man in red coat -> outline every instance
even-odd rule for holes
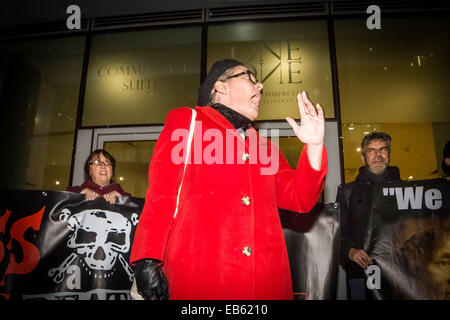
[[[328,164],[324,144],[324,120],[322,108],[317,104],[315,108],[304,93],[297,95],[301,119],[300,127],[292,118],[286,118],[298,138],[305,144],[295,171],[291,168],[277,146],[258,134],[252,123],[257,117],[263,84],[240,62],[226,59],[215,63],[200,87],[198,105],[195,109],[183,108],[172,110],[167,116],[164,127],[156,144],[149,170],[149,186],[132,248],[131,263],[135,265],[136,291],[146,299],[264,299],[293,299],[289,261],[277,207],[298,212],[308,212],[313,208],[324,187]]]

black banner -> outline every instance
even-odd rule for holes
[[[115,205],[108,204],[102,197],[92,201],[84,201],[84,195],[67,192],[45,191],[5,190],[0,193],[0,298],[11,300],[33,299],[82,300],[128,300],[134,272],[129,264],[129,256],[136,226],[145,199],[121,197]],[[373,296],[378,299],[449,299],[448,273],[450,262],[450,248],[449,183],[441,179],[419,181],[387,183],[374,188],[371,193],[371,219],[365,249],[375,262],[367,271],[367,285],[371,287]],[[303,214],[281,211],[280,216],[290,260],[295,299],[336,299],[339,244],[339,207],[333,204],[318,204],[309,214]]]
[[[0,193],[0,296],[9,300],[49,299],[54,300],[129,300],[133,273],[128,261],[137,222],[145,199],[121,197],[115,205],[108,204],[102,197],[92,201],[85,201],[84,195],[68,192],[45,191],[5,190]],[[301,214],[286,212],[280,213],[286,240],[290,262],[296,299],[334,299],[336,294],[338,255],[338,224],[339,210],[331,204],[324,205],[318,204],[309,214]]]
[[[368,236],[365,242],[365,249],[373,260],[373,265],[368,267],[366,283],[376,299],[450,299],[450,193],[449,182],[443,179],[389,183],[378,185],[371,194],[372,198],[371,217]]]
[[[84,195],[68,192],[45,191],[5,190],[0,193],[0,297],[9,300],[45,299],[56,300],[129,300],[133,276],[133,271],[129,263],[131,247],[137,223],[144,203],[144,199],[123,197],[119,197],[115,205],[111,205],[102,198],[86,202]]]
[[[309,213],[296,213],[283,210],[279,211],[289,257],[293,283],[294,299],[299,300],[329,300],[336,299],[339,259],[339,243],[340,239],[339,226],[339,206],[333,203],[325,204],[318,203]]]

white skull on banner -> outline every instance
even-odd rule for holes
[[[68,220],[68,228],[73,231],[67,244],[70,248],[75,249],[78,255],[83,256],[86,263],[91,269],[98,270],[110,270],[116,262],[118,254],[128,252],[130,248],[130,241],[131,225],[130,221],[120,214],[115,212],[107,211],[86,210],[71,216]]]
[[[132,225],[136,225],[138,221],[138,215],[134,212],[129,219],[119,213],[105,210],[87,210],[71,215],[70,209],[63,209],[58,219],[62,222],[68,221],[67,227],[71,232],[67,246],[75,251],[62,262],[59,267],[55,268],[49,270],[48,274],[56,283],[60,283],[63,279],[68,267],[74,262],[77,256],[81,257],[87,265],[89,269],[96,271],[111,271],[106,276],[111,276],[114,272],[113,268],[116,263],[118,258],[122,266],[132,282],[133,278],[133,272],[123,255],[130,251],[130,241]]]

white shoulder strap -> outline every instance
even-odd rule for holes
[[[177,193],[176,206],[174,214],[174,218],[175,218],[178,212],[179,200],[181,190],[188,161],[189,157],[190,159],[191,146],[195,127],[196,111],[197,110],[192,109],[192,115],[189,132],[187,144],[186,158],[184,164],[183,174],[179,188]]]

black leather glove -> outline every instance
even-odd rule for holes
[[[151,259],[143,259],[136,262],[135,269],[135,275],[137,290],[140,295],[142,295],[145,300],[169,300],[168,287],[168,283],[166,278],[163,272],[159,266],[157,260]]]

